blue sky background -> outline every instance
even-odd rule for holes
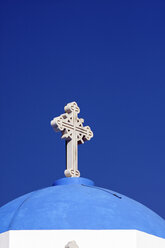
[[[93,179],[97,186],[108,188],[126,195],[146,205],[165,218],[165,44],[165,2],[160,0],[148,1],[103,1],[70,1],[59,0],[55,1],[1,1],[0,14],[1,31],[0,46],[0,62],[1,66],[0,79],[0,154],[0,205],[28,192],[49,186],[57,179],[63,177],[63,172],[65,168],[65,145],[59,134],[54,132],[49,123],[52,118],[63,113],[65,104],[76,100],[81,110],[80,116],[86,120],[84,124],[90,125],[94,133],[94,137],[91,141],[79,146],[79,168],[82,176]]]

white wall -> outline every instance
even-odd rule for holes
[[[151,235],[138,231],[137,232],[137,248],[149,248],[147,247],[152,248],[165,248],[165,239],[162,239],[155,236]]]
[[[0,248],[9,248],[9,232],[5,232],[5,233],[0,234]]]
[[[64,248],[66,244],[70,241],[75,240],[79,248],[100,248],[104,247],[111,248],[165,248],[165,240],[139,231],[133,230],[33,230],[22,230],[18,231],[11,231],[1,234],[0,235],[0,248]]]

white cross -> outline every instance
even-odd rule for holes
[[[76,242],[74,240],[69,242],[68,242],[66,246],[64,247],[67,248],[79,248]]]
[[[80,110],[76,102],[71,102],[66,105],[64,109],[66,113],[61,115],[58,117],[54,118],[51,122],[51,124],[55,131],[61,131],[62,133],[62,138],[66,140],[66,169],[64,173],[66,177],[79,177],[80,173],[78,169],[78,144],[81,144],[88,140],[89,140],[93,137],[93,133],[90,128],[91,127],[87,126],[83,127],[83,123],[84,121],[82,118],[78,119],[78,114]]]

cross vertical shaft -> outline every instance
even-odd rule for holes
[[[78,170],[78,146],[76,136],[75,125],[77,117],[77,115],[75,111],[73,111],[72,114],[73,122],[73,126],[74,128],[72,134],[72,139],[68,141],[67,139],[66,142],[66,171],[65,169],[64,173],[66,177],[70,177],[70,173],[71,174],[74,176],[80,176],[80,172]]]

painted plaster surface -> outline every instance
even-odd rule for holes
[[[136,232],[136,247],[139,248],[165,248],[165,239],[154,237],[156,236],[151,235],[141,232]]]
[[[103,229],[122,229],[126,230],[131,229],[139,230],[160,237],[165,238],[165,221],[155,213],[141,204],[122,195],[112,191],[90,185],[74,184],[70,184],[66,185],[59,185],[36,191],[19,198],[7,204],[0,209],[0,233],[10,230],[49,230],[72,229],[92,229],[96,230]],[[72,178],[65,178],[65,180],[72,180]],[[83,178],[77,178],[77,180],[81,180]]]
[[[70,241],[74,240],[79,248],[98,248],[102,247],[123,248],[165,248],[165,240],[160,238],[137,231],[133,230],[36,230],[32,231],[27,230],[27,231],[8,231],[9,240],[4,247],[2,241],[1,243],[2,235],[1,233],[0,238],[0,248],[55,248],[53,247],[64,248]]]
[[[0,234],[0,248],[9,248],[9,232],[5,232],[5,233]]]

